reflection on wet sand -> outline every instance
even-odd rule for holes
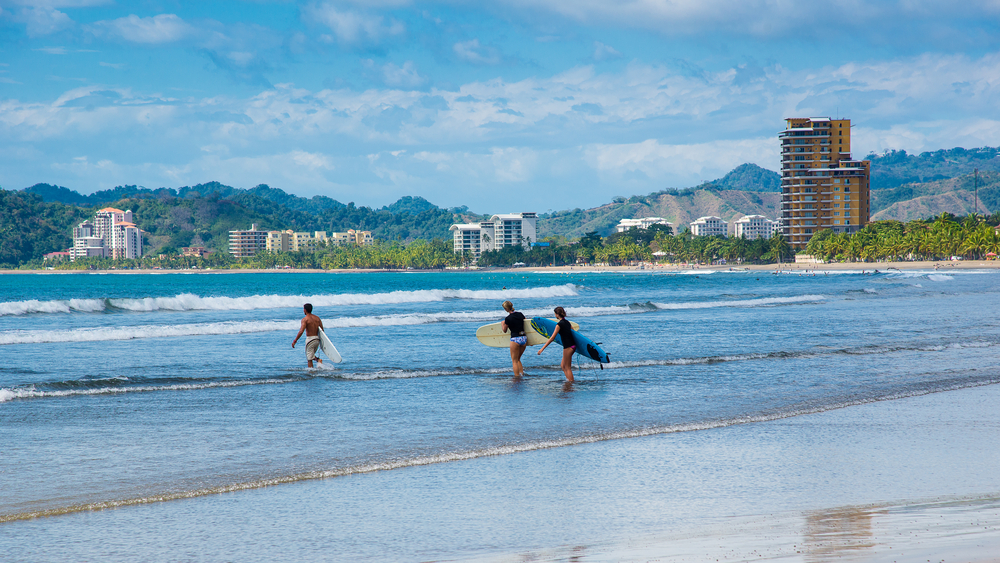
[[[806,562],[820,562],[851,553],[856,553],[871,549],[876,545],[872,528],[872,520],[875,515],[885,514],[885,510],[859,507],[839,507],[835,508],[807,513],[804,533],[803,554]]]

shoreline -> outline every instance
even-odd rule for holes
[[[328,273],[332,274],[351,273],[426,273],[433,272],[452,273],[465,272],[498,273],[531,272],[562,273],[652,272],[731,271],[783,272],[846,271],[885,272],[889,270],[934,270],[938,271],[983,269],[1000,270],[1000,260],[963,260],[957,261],[854,262],[813,264],[809,263],[791,263],[758,265],[646,264],[639,266],[581,266],[577,265],[559,266],[476,268],[426,269],[199,269],[145,269],[123,270],[61,270],[57,269],[27,270],[0,270],[0,275],[25,274],[116,274],[125,275],[148,274],[253,274],[270,273],[275,274]]]

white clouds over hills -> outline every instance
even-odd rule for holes
[[[331,0],[303,3],[210,3],[195,11],[177,4],[175,14],[109,4],[90,12],[88,0],[0,0],[0,31],[14,38],[0,62],[0,186],[17,189],[43,180],[87,192],[126,183],[172,186],[215,180],[240,187],[266,183],[302,195],[321,194],[378,206],[404,195],[422,195],[442,206],[469,205],[478,210],[505,207],[512,200],[539,210],[599,204],[614,195],[642,194],[718,177],[743,161],[778,168],[777,135],[787,116],[839,115],[853,118],[855,154],[894,148],[912,151],[1000,144],[995,107],[1000,107],[1000,38],[996,2],[974,1],[951,7],[927,0],[810,3],[781,0],[630,0],[620,3],[499,0],[495,3]]]

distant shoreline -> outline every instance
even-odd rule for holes
[[[711,265],[689,264],[661,264],[641,266],[551,266],[508,268],[461,269],[334,269],[330,270],[316,269],[182,269],[92,270],[0,270],[0,275],[9,274],[118,274],[126,275],[145,274],[236,274],[269,273],[273,274],[326,273],[330,274],[351,273],[397,273],[462,272],[497,273],[526,272],[581,273],[624,272],[685,272],[702,270],[707,271],[731,271],[790,272],[855,270],[884,272],[888,270],[935,270],[939,271],[981,269],[1000,269],[1000,260],[964,260],[960,261],[928,261],[864,263],[860,262],[816,264],[795,263],[756,265]]]

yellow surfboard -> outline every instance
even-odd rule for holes
[[[502,332],[501,323],[497,322],[479,327],[476,332],[477,339],[486,346],[500,348],[509,348],[510,342],[510,331],[506,333]],[[525,330],[527,338],[527,343],[529,346],[542,345],[548,340],[532,328],[530,319],[525,319]],[[571,320],[571,325],[574,330],[579,330],[579,325]]]

